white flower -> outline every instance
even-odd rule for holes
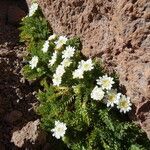
[[[93,67],[94,69],[93,64],[91,59],[89,59],[85,61],[83,60],[82,59],[80,63],[79,61],[79,65],[78,68],[80,68],[84,71],[89,71],[93,69]]]
[[[47,39],[44,44],[42,49],[43,53],[46,53],[48,51],[49,45],[49,41]]]
[[[70,45],[66,47],[66,49],[61,53],[63,54],[62,57],[63,58],[65,59],[73,57],[73,56],[75,52],[75,48],[70,46]]]
[[[56,62],[57,56],[57,51],[55,51],[52,56],[51,60],[49,60],[49,65],[52,66],[54,66],[52,65]]]
[[[55,39],[57,36],[58,35],[54,34],[50,36],[49,36],[48,40],[50,41]]]
[[[53,80],[53,85],[55,86],[59,86],[61,83],[62,79],[60,75],[56,74],[54,74],[53,77],[52,82]]]
[[[62,65],[65,67],[69,67],[71,65],[72,61],[69,59],[65,59],[61,62],[61,66]]]
[[[54,133],[52,135],[58,139],[60,139],[62,136],[63,138],[66,132],[67,128],[65,123],[59,121],[55,121],[55,128],[54,128],[50,131]]]
[[[34,69],[37,65],[38,61],[38,57],[37,56],[33,56],[31,60],[30,62],[29,60],[29,64],[32,69]]]
[[[121,110],[119,111],[125,113],[131,110],[131,105],[132,105],[130,101],[130,98],[125,96],[126,95],[121,95],[121,97],[119,101],[118,100],[117,108]]]
[[[56,69],[56,74],[60,76],[61,76],[65,73],[65,69],[63,65],[58,65],[58,67]]]
[[[35,13],[38,8],[38,4],[37,3],[33,3],[29,9],[29,17],[30,17]]]
[[[113,78],[112,77],[108,77],[107,75],[102,76],[104,77],[99,77],[99,79],[97,79],[97,84],[101,86],[103,90],[104,89],[111,90],[112,86],[112,84],[114,84]]]
[[[66,45],[66,43],[68,39],[64,36],[60,36],[58,40],[56,42],[55,40],[56,48],[56,49],[60,49],[65,43]]]
[[[102,100],[104,96],[105,93],[104,92],[101,87],[100,89],[98,86],[94,86],[96,87],[92,90],[91,94],[91,98],[95,100]]]
[[[73,73],[73,79],[76,78],[82,79],[83,77],[83,73],[84,73],[82,69],[76,69]]]
[[[113,107],[114,107],[114,104],[117,104],[119,100],[121,93],[119,93],[117,94],[116,90],[110,90],[112,91],[107,91],[106,100],[107,107],[110,107],[108,106]]]

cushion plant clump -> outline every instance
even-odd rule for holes
[[[109,74],[104,68],[100,58],[86,58],[81,54],[82,45],[78,37],[71,38],[70,37],[56,35],[48,25],[43,16],[40,10],[35,3],[30,7],[35,9],[30,9],[29,16],[25,17],[22,22],[21,32],[20,36],[22,41],[27,44],[28,53],[25,59],[27,63],[22,70],[22,72],[26,79],[39,83],[39,89],[36,94],[36,96],[39,101],[39,105],[36,112],[41,115],[41,126],[57,139],[63,141],[69,149],[76,150],[146,150],[149,148],[150,144],[145,134],[133,123],[129,119],[127,113],[131,110],[132,106],[130,98],[121,93],[121,88],[119,87],[118,80],[115,74]]]

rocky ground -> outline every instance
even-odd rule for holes
[[[33,94],[34,90],[33,86],[28,84],[28,82],[24,80],[20,72],[23,65],[23,57],[25,50],[25,45],[19,42],[19,33],[18,29],[19,25],[18,23],[21,18],[26,15],[27,11],[27,6],[25,1],[14,1],[10,0],[6,1],[1,0],[0,3],[0,123],[0,150],[16,150],[20,148],[23,149],[44,149],[48,146],[46,143],[46,137],[43,131],[39,130],[39,123],[38,116],[34,113],[34,108],[37,102]],[[46,147],[42,145],[46,145]]]
[[[46,17],[51,24],[55,32],[59,34],[66,34],[69,36],[79,35],[83,43],[83,53],[87,56],[101,56],[110,71],[113,70],[117,71],[120,76],[120,82],[126,88],[128,96],[132,97],[132,102],[134,103],[135,109],[132,116],[138,121],[141,126],[147,133],[150,138],[150,58],[150,35],[149,31],[150,27],[150,17],[149,13],[150,8],[150,4],[148,0],[111,0],[113,1],[108,0],[104,1],[100,0],[95,1],[91,0],[54,1],[48,0],[38,0],[39,3]],[[34,85],[31,85],[22,78],[20,71],[23,65],[23,57],[25,48],[25,44],[19,43],[19,38],[18,23],[21,18],[27,14],[27,6],[24,0],[1,0],[0,3],[0,123],[0,150],[13,150],[21,148],[22,149],[54,149],[48,144],[46,144],[46,138],[44,133],[39,128],[39,117],[34,112],[34,108],[37,103],[33,93],[34,91]]]

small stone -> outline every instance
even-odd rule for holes
[[[16,91],[16,95],[17,95],[19,99],[23,99],[23,95],[20,89],[18,88],[16,88],[15,93]]]
[[[35,146],[41,145],[45,143],[46,141],[46,136],[45,132],[40,129],[40,122],[38,118],[37,120],[28,122],[25,126],[20,129],[16,130],[16,127],[13,132],[12,130],[12,135],[11,142],[13,142],[16,146],[20,148],[26,145],[26,143],[31,144],[31,145],[35,144]]]
[[[18,103],[21,101],[18,99],[15,101]]]

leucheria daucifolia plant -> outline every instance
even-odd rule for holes
[[[79,38],[68,38],[65,36],[59,36],[53,33],[46,22],[37,4],[34,3],[30,9],[29,15],[23,19],[21,30],[21,40],[27,43],[28,49],[28,53],[25,59],[27,63],[22,70],[23,74],[28,80],[33,81],[40,82],[39,90],[36,96],[40,103],[37,109],[37,111],[41,116],[42,127],[48,131],[57,139],[62,139],[67,145],[69,149],[78,150],[133,150],[146,149],[149,143],[143,132],[135,125],[128,120],[126,113],[131,110],[131,105],[130,98],[120,93],[120,89],[116,77],[110,74],[105,71],[99,58],[86,58],[82,55],[81,50],[82,47]]]

